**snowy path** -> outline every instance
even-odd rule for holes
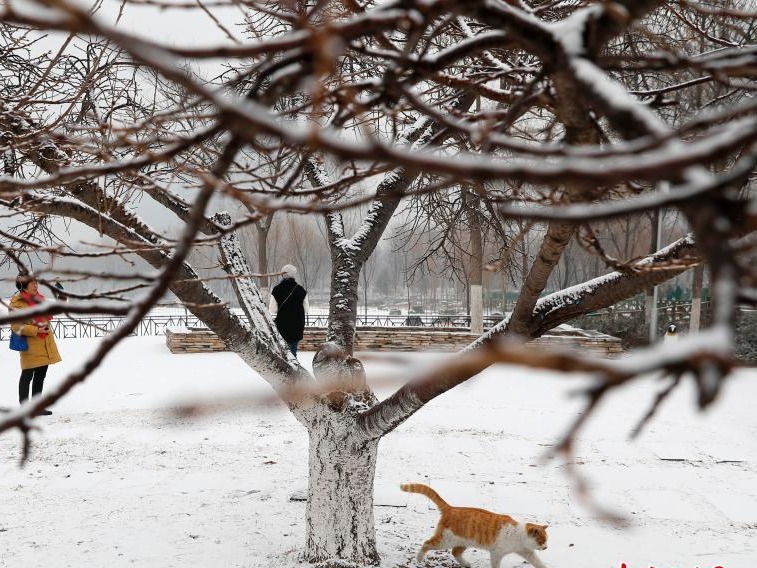
[[[304,504],[288,498],[306,487],[306,434],[299,424],[276,404],[247,410],[236,408],[198,418],[176,419],[163,410],[181,398],[269,394],[269,389],[231,354],[170,355],[160,338],[133,338],[40,424],[29,465],[18,469],[19,434],[0,436],[0,567],[139,566],[162,568],[196,566],[294,567],[304,539]],[[605,403],[577,449],[582,472],[591,480],[599,497],[630,517],[634,528],[625,531],[600,525],[576,502],[559,463],[540,464],[540,457],[580,408],[579,400],[565,396],[582,381],[500,367],[437,399],[381,443],[376,486],[376,520],[383,567],[411,566],[416,547],[431,533],[438,514],[422,496],[401,493],[396,486],[405,481],[428,481],[451,503],[489,508],[524,520],[550,523],[550,548],[541,555],[551,568],[640,568],[753,568],[757,563],[757,414],[757,372],[745,373],[733,380],[716,408],[705,416],[694,413],[691,390],[681,391],[663,407],[659,417],[637,443],[626,444],[626,435],[659,385],[652,380],[631,387]],[[8,351],[2,358],[1,406],[11,406],[16,396],[17,359]],[[86,341],[60,341],[65,362],[51,369],[51,381],[57,380],[93,347]],[[367,363],[370,377],[382,376],[395,367],[372,359]],[[432,555],[427,566],[454,566],[449,555]],[[488,567],[488,555],[473,551],[469,556],[475,567]],[[503,568],[521,565],[517,558],[505,558]],[[428,356],[414,356],[413,361],[426,361]]]

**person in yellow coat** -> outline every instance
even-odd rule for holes
[[[19,402],[22,403],[29,398],[29,389],[31,385],[31,395],[35,396],[41,393],[49,365],[59,363],[61,359],[50,323],[52,316],[42,315],[11,323],[12,332],[27,338],[28,350],[20,352],[21,372],[19,383]],[[11,298],[9,306],[10,310],[19,310],[32,307],[46,300],[39,292],[37,282],[31,275],[20,274],[15,282],[18,292]],[[45,409],[39,414],[48,415],[53,414],[50,410]]]

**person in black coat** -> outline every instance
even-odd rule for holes
[[[295,277],[297,270],[294,266],[287,264],[280,269],[283,274],[281,281],[272,289],[269,302],[269,311],[275,316],[274,320],[280,334],[284,338],[293,354],[296,355],[298,343],[302,340],[305,324],[305,314],[310,310],[306,290],[296,282]]]

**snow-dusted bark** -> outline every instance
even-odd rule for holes
[[[588,52],[595,53],[609,40],[635,21],[662,4],[662,0],[618,0],[611,4],[594,5],[577,11],[571,18],[571,26],[561,30],[558,26],[541,21],[537,17],[515,5],[503,1],[481,2],[469,2],[459,0],[458,5],[463,12],[487,23],[494,28],[502,29],[517,39],[519,44],[545,61],[554,64],[557,68],[559,63],[564,63],[561,52],[563,47],[555,40],[565,36],[565,32],[570,29],[577,30],[575,34],[571,34],[571,39],[578,38],[572,45],[583,48]],[[593,45],[586,45],[583,41],[590,41]]]
[[[319,562],[331,559],[340,559],[354,562],[359,565],[379,564],[379,556],[376,549],[373,504],[373,487],[379,439],[367,439],[357,434],[357,411],[365,409],[358,405],[353,408],[337,412],[322,411],[309,430],[309,480],[306,512],[307,540],[307,561]]]
[[[378,438],[367,438],[357,426],[360,414],[376,403],[376,397],[367,389],[364,370],[359,361],[349,356],[343,348],[334,343],[326,343],[313,359],[314,374],[319,385],[325,392],[315,402],[320,409],[309,424],[309,480],[306,516],[307,530],[307,559],[312,562],[336,559],[348,560],[359,565],[377,564],[380,559],[376,550],[373,510],[373,483],[376,465]]]
[[[536,304],[528,324],[525,337],[532,338],[538,337],[554,327],[584,314],[608,307],[622,300],[635,296],[647,288],[664,282],[684,272],[702,258],[692,235],[687,235],[664,248],[656,253],[633,264],[630,271],[626,272],[615,271],[579,285],[562,290],[541,298]],[[485,336],[476,342],[471,347],[492,339],[494,336],[511,331],[506,322],[495,327]]]
[[[417,176],[401,168],[386,175],[379,185],[376,193],[376,197],[358,231],[350,238],[346,238],[341,213],[335,212],[326,215],[326,223],[328,231],[332,262],[331,283],[331,291],[329,307],[329,323],[327,339],[343,346],[348,353],[352,354],[354,346],[355,323],[358,309],[358,291],[360,271],[374,250],[401,200],[401,195],[405,193]]]
[[[251,272],[238,238],[234,232],[226,232],[218,242],[224,269],[230,277],[240,306],[247,318],[249,331],[254,337],[254,341],[244,345],[235,346],[234,350],[246,361],[252,362],[263,353],[276,362],[277,366],[287,366],[291,368],[291,373],[277,388],[292,388],[300,381],[307,381],[310,377],[291,352],[283,338],[279,334],[266,305],[262,298],[258,287],[250,276]],[[214,221],[224,228],[231,227],[231,217],[227,212],[215,214]],[[294,402],[288,401],[286,393],[282,393],[284,400],[290,404],[290,408],[294,409]]]
[[[358,307],[358,290],[359,278],[363,263],[358,257],[360,250],[351,240],[345,238],[341,213],[335,212],[327,214],[325,218],[328,234],[331,256],[331,276],[329,310],[329,321],[327,333],[327,341],[337,343],[351,354],[354,347],[355,321]]]
[[[539,297],[546,287],[549,277],[558,264],[561,257],[575,231],[575,226],[563,223],[551,223],[543,239],[538,252],[523,283],[518,299],[510,317],[511,332],[523,335],[527,334],[526,330]]]

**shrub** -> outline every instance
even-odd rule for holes
[[[609,312],[603,312],[581,316],[570,324],[583,329],[596,330],[620,339],[624,350],[648,344],[648,332],[644,324],[644,311],[638,311],[619,314]]]
[[[735,322],[735,354],[737,358],[753,362],[757,361],[757,311],[740,311]]]

